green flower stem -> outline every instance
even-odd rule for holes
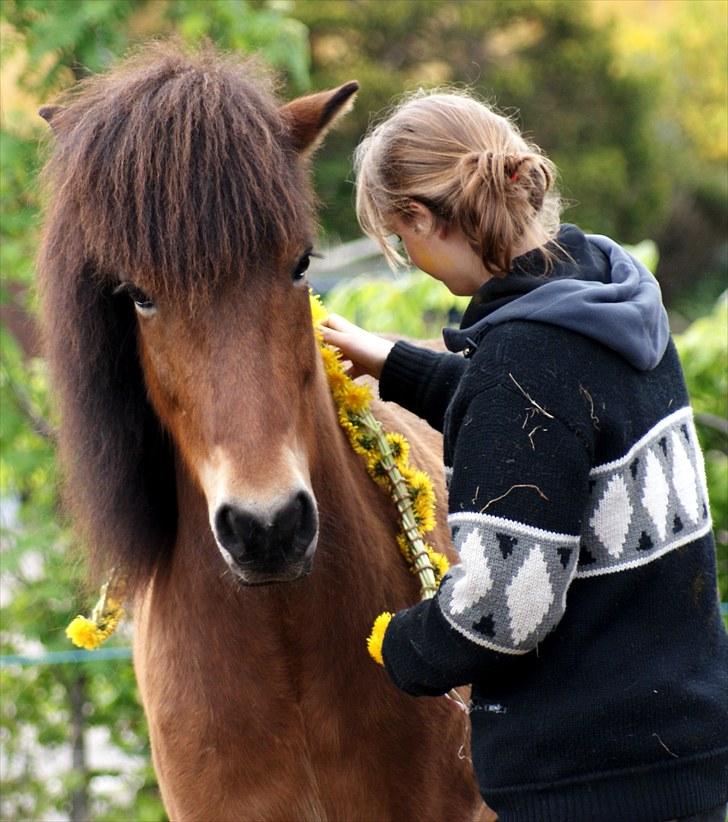
[[[369,409],[360,414],[361,423],[375,439],[377,448],[381,455],[381,461],[392,486],[395,504],[400,514],[404,533],[409,543],[414,559],[414,568],[420,579],[421,599],[433,598],[437,590],[436,578],[423,540],[417,528],[410,495],[405,480],[396,464],[389,444],[381,424],[373,415]]]
[[[90,620],[97,625],[100,625],[104,619],[106,611],[106,605],[109,586],[111,581],[111,576],[101,587],[99,597],[91,613]]]

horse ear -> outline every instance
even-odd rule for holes
[[[54,125],[54,120],[58,114],[65,110],[63,106],[55,105],[42,106],[38,111],[39,116],[43,118],[50,126],[55,133],[57,129]]]
[[[350,110],[359,87],[357,81],[351,81],[337,88],[298,98],[281,107],[281,114],[289,124],[291,141],[295,150],[304,156],[312,154],[322,141],[328,131],[338,119]]]

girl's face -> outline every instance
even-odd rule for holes
[[[491,277],[460,231],[452,227],[440,228],[430,211],[419,203],[414,203],[411,216],[392,215],[388,221],[391,231],[399,236],[412,263],[423,271],[444,283],[453,294],[460,296],[471,296]]]

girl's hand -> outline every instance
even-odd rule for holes
[[[340,350],[345,358],[351,361],[352,365],[348,370],[349,377],[355,378],[363,374],[368,374],[378,379],[385,361],[395,342],[386,340],[359,327],[336,314],[331,314],[321,325],[324,341]]]

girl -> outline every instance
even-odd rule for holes
[[[451,533],[462,562],[445,576],[436,597],[394,615],[382,645],[385,668],[397,687],[415,696],[444,694],[454,686],[472,683],[472,757],[483,797],[503,820],[647,822],[682,818],[723,821],[728,792],[728,640],[720,618],[716,593],[715,556],[703,465],[684,382],[655,278],[608,237],[586,235],[573,225],[560,225],[554,165],[505,118],[465,94],[431,93],[410,98],[370,132],[356,152],[357,212],[363,230],[378,240],[390,263],[402,261],[389,236],[398,234],[411,261],[459,295],[473,295],[459,330],[444,331],[449,353],[437,354],[403,342],[390,343],[332,315],[324,338],[353,362],[353,371],[379,377],[381,398],[402,404],[443,432]]]

